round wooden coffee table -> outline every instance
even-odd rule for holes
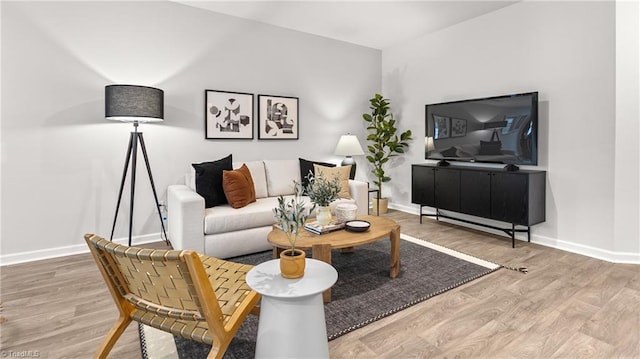
[[[315,234],[303,229],[299,233],[299,237],[296,243],[296,248],[303,250],[311,250],[312,254],[312,258],[331,264],[331,249],[341,249],[342,252],[348,252],[353,251],[355,247],[380,240],[389,238],[391,242],[390,257],[390,277],[394,278],[398,275],[400,268],[400,225],[394,221],[388,218],[375,216],[358,216],[357,219],[364,220],[371,223],[371,227],[365,232],[351,232],[344,230],[340,230],[320,235]],[[285,233],[279,229],[275,228],[267,236],[268,241],[273,245],[273,258],[279,258],[280,252],[290,247]],[[330,288],[323,293],[324,302],[330,302]]]

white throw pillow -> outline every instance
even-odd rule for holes
[[[268,196],[266,176],[265,173],[265,169],[263,161],[249,161],[247,162],[238,162],[233,164],[234,169],[240,168],[244,164],[246,165],[251,173],[252,178],[254,183],[256,198],[265,198]]]
[[[294,194],[293,180],[300,182],[300,172],[299,161],[297,160],[263,160],[265,168],[268,196],[273,197],[281,195],[290,195]]]

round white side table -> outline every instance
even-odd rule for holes
[[[336,270],[331,265],[318,260],[307,258],[304,277],[297,279],[285,279],[280,275],[279,259],[271,260],[258,265],[249,271],[246,276],[246,283],[262,296],[256,347],[255,358],[329,358],[329,354],[322,293],[336,282],[338,276]]]

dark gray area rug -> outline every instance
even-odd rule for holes
[[[332,254],[333,265],[338,271],[338,280],[332,288],[332,301],[325,305],[325,312],[328,340],[333,339],[456,287],[501,268],[497,265],[482,266],[422,245],[427,243],[420,240],[401,240],[401,270],[399,276],[393,279],[389,278],[390,250],[390,241],[384,240],[357,247],[354,253],[344,254],[334,250]],[[228,349],[224,357],[229,359],[252,358],[254,354],[258,323],[258,317],[249,316]],[[174,337],[179,358],[186,359],[206,358],[211,347],[190,340]],[[271,251],[229,259],[233,261],[250,264],[257,264],[271,259]]]

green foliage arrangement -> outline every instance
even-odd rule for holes
[[[410,129],[397,136],[397,131],[396,122],[390,110],[390,100],[386,99],[381,94],[376,94],[370,100],[370,104],[371,114],[366,113],[362,116],[367,125],[368,136],[366,140],[370,143],[366,146],[369,154],[365,158],[374,166],[371,172],[376,178],[374,182],[380,192],[380,197],[382,197],[382,184],[391,180],[391,177],[385,175],[384,165],[388,163],[391,158],[403,153],[408,146],[408,141],[412,140],[412,134]]]
[[[291,252],[295,252],[295,244],[297,240],[299,231],[303,228],[306,221],[315,208],[315,204],[309,209],[305,209],[305,203],[302,197],[302,184],[294,180],[294,197],[287,201],[282,195],[278,197],[278,207],[274,208],[273,210],[276,223],[280,228],[286,234],[288,241],[291,246]]]
[[[309,181],[305,191],[310,198],[312,202],[318,206],[325,207],[338,198],[338,195],[341,190],[340,182],[338,177],[334,177],[333,180],[329,180],[322,175],[314,176],[310,173],[307,177]]]

